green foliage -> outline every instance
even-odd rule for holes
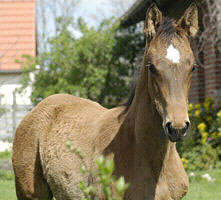
[[[144,46],[142,34],[134,28],[130,28],[129,30],[122,32],[119,27],[118,23],[113,23],[113,19],[103,21],[97,29],[89,27],[80,18],[77,24],[72,24],[71,19],[59,18],[58,21],[57,35],[49,39],[49,47],[48,51],[41,54],[35,59],[25,55],[25,60],[20,61],[24,69],[23,84],[24,87],[32,84],[33,90],[31,98],[35,104],[50,95],[58,93],[67,93],[96,101],[107,107],[111,107],[117,105],[128,94],[128,90],[130,83],[128,81],[133,73],[135,66],[135,59],[138,53]],[[76,39],[71,31],[78,28],[82,35],[80,38]],[[35,75],[35,81],[31,83],[29,75],[32,71]]]
[[[7,159],[11,158],[12,154],[12,152],[10,151],[3,151],[5,152],[0,152],[0,159]]]
[[[180,144],[177,144],[177,147],[182,159],[184,166],[187,171],[203,170],[215,167],[217,162],[220,158],[221,154],[221,150],[220,146],[221,142],[221,109],[214,109],[214,103],[213,99],[206,99],[204,103],[195,105],[191,104],[189,106],[189,112],[190,120],[192,125],[191,130],[184,142]]]
[[[106,159],[102,156],[100,156],[97,160],[98,172],[97,170],[98,178],[98,183],[101,184],[104,195],[108,200],[121,200],[122,198],[123,193],[129,188],[129,184],[127,183],[125,183],[125,181],[123,177],[121,177],[117,179],[112,175],[114,170],[114,164],[113,160],[110,160]]]
[[[215,166],[217,159],[217,154],[216,149],[212,148],[212,146],[208,144],[203,144],[205,145],[199,145],[194,147],[193,146],[191,151],[185,151],[182,155],[182,159],[184,166],[187,171],[192,171],[210,169],[211,167],[215,167]]]
[[[14,174],[9,171],[1,170],[0,171],[0,180],[14,180]]]
[[[0,102],[0,116],[6,112],[6,109],[2,107],[4,106],[1,105],[1,100]],[[0,95],[0,101],[1,99],[3,96],[4,95]]]
[[[5,111],[5,109],[1,107],[1,104],[0,106],[0,117]]]
[[[98,188],[102,187],[103,194],[106,200],[122,200],[124,192],[129,188],[129,184],[124,182],[126,181],[123,179],[125,178],[121,177],[117,179],[113,176],[114,167],[114,163],[113,160],[109,160],[105,158],[101,155],[97,160],[96,162],[97,166],[97,170],[92,172],[85,167],[85,165],[82,165],[81,170],[82,174],[89,176],[93,176],[93,178],[98,181],[93,182],[95,183],[90,183],[79,182],[79,187],[84,194],[85,197],[84,200],[90,200],[95,198],[99,198],[99,195],[97,194]]]
[[[123,195],[125,191],[129,188],[129,183],[125,183],[124,177],[119,177],[117,180],[113,174],[114,170],[114,161],[108,159],[101,156],[98,158],[96,160],[97,169],[93,171],[87,168],[85,163],[84,161],[84,157],[80,149],[78,148],[73,148],[70,141],[68,141],[66,145],[71,152],[76,154],[81,160],[82,162],[81,171],[82,175],[87,176],[85,177],[90,177],[91,180],[95,180],[91,183],[88,179],[88,182],[79,181],[79,187],[82,192],[83,192],[84,196],[85,197],[81,200],[88,200],[99,199],[100,197],[98,193],[99,189],[100,187],[106,200],[123,200]]]

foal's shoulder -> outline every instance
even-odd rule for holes
[[[124,111],[125,107],[121,106],[122,107],[118,107],[111,109],[104,111],[106,112],[101,113],[99,117],[94,121],[92,125],[93,125],[94,129],[96,128],[97,132],[96,136],[94,140],[97,148],[99,152],[103,152],[103,151],[111,142],[117,134],[122,124],[123,120],[123,118],[120,118],[121,113]]]

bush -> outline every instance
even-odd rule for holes
[[[209,169],[212,167],[214,167],[217,160],[217,154],[216,149],[212,148],[211,145],[207,144],[200,146],[199,145],[192,148],[192,151],[188,151],[183,153],[182,155],[182,159],[184,167],[187,171],[192,171]]]
[[[191,104],[189,106],[189,114],[192,126],[190,132],[187,137],[182,144],[177,144],[177,148],[183,161],[184,167],[187,171],[203,170],[215,167],[217,162],[221,155],[221,150],[220,146],[221,140],[221,110],[214,108],[214,99],[206,99],[204,103],[195,105]]]
[[[99,195],[97,194],[99,190],[98,188],[101,188],[105,199],[110,200],[122,200],[124,192],[128,189],[129,185],[129,183],[125,183],[124,177],[121,177],[117,179],[113,176],[114,166],[114,162],[113,160],[109,160],[101,156],[97,159],[96,163],[97,165],[97,169],[96,171],[92,171],[88,170],[87,169],[85,165],[82,165],[82,166],[81,170],[82,174],[86,174],[88,177],[93,176],[93,179],[97,180],[97,181],[93,183],[87,182],[88,183],[79,182],[79,187],[82,192],[83,192],[84,196],[83,200],[86,200],[99,199]]]
[[[110,108],[119,104],[128,94],[130,86],[130,79],[137,64],[135,62],[138,54],[145,44],[141,32],[138,32],[136,28],[131,28],[123,32],[118,23],[114,23],[113,19],[103,21],[97,28],[89,27],[80,18],[77,24],[72,24],[72,19],[59,18],[57,24],[57,35],[49,39],[49,46],[48,51],[42,53],[36,58],[26,56],[18,62],[23,66],[23,78],[22,83],[24,88],[28,86],[32,85],[31,101],[36,104],[45,98],[53,94],[62,93],[66,93],[90,99]],[[76,38],[71,30],[77,28],[82,34],[81,38]],[[34,80],[31,79],[31,74],[34,75]]]
[[[89,180],[86,182],[79,181],[79,188],[82,192],[84,194],[84,198],[81,200],[87,200],[98,199],[100,198],[99,193],[99,187],[100,189],[101,187],[103,196],[108,200],[123,200],[123,195],[125,192],[129,187],[129,183],[125,183],[124,177],[119,177],[118,179],[113,175],[114,169],[114,161],[101,156],[98,158],[96,160],[97,169],[93,171],[87,168],[85,163],[84,160],[84,156],[79,148],[73,148],[73,147],[70,141],[68,141],[66,145],[69,150],[73,153],[77,155],[81,160],[81,173],[87,177],[90,177],[93,182]]]

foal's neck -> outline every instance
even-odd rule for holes
[[[124,116],[116,136],[107,149],[106,153],[109,154],[113,153],[116,167],[115,175],[125,177],[126,181],[131,183],[130,189],[125,195],[125,199],[173,199],[170,196],[170,191],[174,191],[175,199],[179,199],[175,196],[183,196],[187,190],[183,191],[184,185],[187,189],[188,179],[183,168],[182,163],[176,151],[175,144],[169,141],[169,140],[166,136],[162,127],[162,119],[158,113],[155,105],[151,99],[152,99],[148,90],[148,71],[144,68],[142,68],[136,88],[134,99],[128,111]]]
[[[138,160],[140,157],[138,156],[142,155],[141,158],[148,162],[151,168],[152,168],[159,173],[163,166],[168,160],[169,155],[170,151],[174,150],[174,144],[169,141],[164,132],[162,125],[162,119],[158,113],[155,105],[152,101],[148,89],[148,71],[144,68],[142,68],[141,71],[135,94],[134,101],[132,104],[128,114],[130,116],[127,118],[134,118],[134,125],[135,147],[137,152]]]

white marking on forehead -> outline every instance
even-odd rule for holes
[[[174,47],[172,44],[168,47],[167,52],[166,58],[174,63],[179,63],[180,57],[180,52],[175,48]]]

